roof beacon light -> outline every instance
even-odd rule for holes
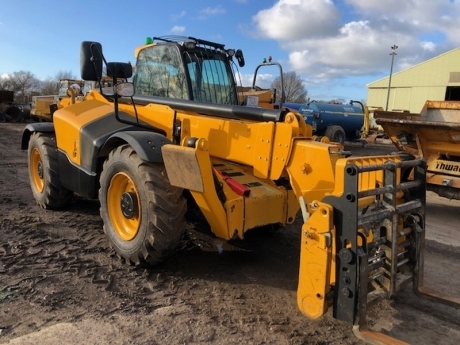
[[[271,64],[272,60],[272,58],[271,54],[268,58],[268,60]]]
[[[263,63],[267,63],[267,59],[265,58],[263,58]]]
[[[145,45],[153,44],[153,39],[151,37],[147,37],[145,40]]]

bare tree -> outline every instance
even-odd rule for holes
[[[8,75],[8,79],[10,80],[12,91],[15,91],[15,101],[18,103],[27,103],[31,101],[31,97],[32,93],[37,91],[40,84],[40,81],[35,77],[33,73],[29,71],[25,71],[21,70],[21,71],[14,72]]]
[[[43,95],[55,95],[59,93],[59,81],[62,80],[71,80],[76,79],[75,75],[70,71],[65,71],[59,70],[54,77],[50,77],[43,81],[41,81],[40,92]]]
[[[285,102],[292,103],[307,103],[307,94],[308,92],[305,86],[301,77],[295,72],[291,71],[292,72],[284,72],[283,75],[285,95]],[[272,83],[271,88],[277,90],[277,101],[279,101],[281,96],[281,77],[276,77]]]
[[[61,80],[70,79],[68,80],[76,79],[76,76],[72,73],[73,72],[69,70],[67,71],[61,70],[56,73],[55,78],[57,81]]]
[[[58,94],[59,89],[59,85],[57,80],[54,78],[47,78],[46,80],[42,81],[41,80],[40,93],[42,95],[54,95]]]

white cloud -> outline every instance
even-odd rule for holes
[[[241,85],[246,86],[252,86],[253,78],[253,74],[240,74],[239,76],[241,80]],[[240,84],[239,81],[238,84]]]
[[[421,45],[424,50],[433,51],[435,50],[436,46],[433,42],[421,42]]]
[[[322,37],[336,34],[339,28],[339,12],[330,0],[312,0],[308,1],[294,0],[280,0],[271,8],[260,11],[252,18],[259,30],[259,34],[263,37],[272,38],[278,40],[283,40],[287,39],[291,40],[314,36],[317,37]]]
[[[172,27],[170,31],[172,33],[177,33],[175,34],[182,33],[187,29],[185,28],[187,27],[183,26],[176,25]]]
[[[219,5],[220,6],[212,7],[208,7],[201,10],[200,11],[200,18],[203,19],[208,18],[206,17],[214,16],[227,13],[226,12],[226,9]]]
[[[176,21],[185,16],[186,12],[187,11],[181,11],[180,13],[174,14],[171,16],[171,19],[174,21]]]
[[[309,84],[324,82],[353,76],[378,75],[388,73],[390,62],[390,47],[395,44],[399,46],[395,63],[395,70],[415,64],[454,48],[460,45],[460,28],[456,22],[460,14],[460,1],[440,0],[344,0],[347,7],[347,13],[343,13],[331,0],[278,0],[272,7],[259,11],[252,19],[259,37],[276,40],[282,49],[288,53],[290,64],[283,69],[297,71]]]
[[[265,89],[269,89],[271,85],[274,80],[278,75],[279,74],[275,75],[268,73],[260,73],[260,70],[257,75],[256,84],[254,85],[260,88]],[[254,81],[254,74],[239,74],[239,76],[241,80],[241,85],[248,87],[248,86],[252,86],[252,85]],[[238,84],[240,84],[239,81],[238,79]]]

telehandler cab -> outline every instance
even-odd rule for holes
[[[240,104],[237,92],[235,58],[242,67],[245,60],[241,50],[225,49],[225,45],[188,37],[157,38],[135,50],[136,62],[133,82],[118,82],[110,92],[104,89],[90,91],[82,101],[57,110],[51,122],[28,124],[23,132],[22,149],[27,150],[31,187],[38,205],[46,209],[62,208],[68,204],[73,193],[89,198],[98,198],[105,232],[116,252],[130,264],[156,264],[168,256],[178,245],[185,228],[186,201],[183,190],[188,190],[218,238],[225,239],[243,239],[246,231],[268,224],[288,225],[293,223],[298,213],[302,216],[299,277],[297,300],[299,309],[309,318],[319,318],[332,306],[334,317],[352,324],[357,336],[369,342],[395,344],[397,340],[366,328],[366,307],[371,300],[391,297],[406,284],[413,282],[414,292],[441,300],[440,296],[423,288],[423,253],[425,233],[425,161],[394,156],[350,157],[340,144],[324,142],[312,136],[312,130],[300,115],[280,106],[270,109]],[[132,78],[132,65],[125,63],[106,63],[100,43],[86,41],[81,44],[81,76],[83,80],[100,81],[105,62],[108,75],[115,80]],[[458,300],[451,298],[447,302],[457,306]]]

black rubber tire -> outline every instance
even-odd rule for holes
[[[111,152],[105,162],[100,178],[99,200],[101,205],[100,210],[101,217],[104,223],[104,231],[109,238],[110,243],[120,257],[125,259],[127,263],[138,265],[155,265],[162,261],[176,249],[180,242],[186,226],[185,217],[187,206],[182,189],[170,185],[164,165],[160,163],[152,163],[143,161],[130,145],[122,145]],[[123,209],[121,200],[128,192],[132,207]],[[132,213],[127,216],[122,212],[127,210]]]
[[[59,174],[58,161],[58,153],[56,146],[55,138],[53,134],[36,132],[31,135],[28,146],[28,167],[30,183],[33,194],[36,201],[39,206],[45,209],[57,209],[65,207],[71,200],[73,192],[61,186]]]
[[[396,152],[392,152],[391,155],[400,157],[402,161],[407,161],[415,159],[415,156],[407,152],[403,151],[394,151]],[[401,173],[402,181],[404,182],[408,181],[413,168],[406,168],[402,170],[402,175]]]
[[[341,126],[333,125],[327,128],[324,135],[328,137],[331,142],[337,142],[341,144],[344,144],[346,137],[344,129]]]

